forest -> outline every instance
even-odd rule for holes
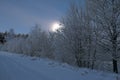
[[[51,32],[47,32],[41,29],[42,26],[36,24],[31,30],[28,34],[16,34],[13,29],[8,30],[10,31],[4,32],[0,32],[0,50],[2,51],[6,51],[20,54],[24,54],[29,56],[33,56],[52,59],[53,60],[69,64],[76,67],[80,67],[94,69],[98,70],[111,72],[118,73],[120,72],[120,0],[85,0],[85,7],[81,7],[79,4],[75,3],[71,3],[67,12],[60,20],[60,25],[64,26],[54,32],[50,31]]]

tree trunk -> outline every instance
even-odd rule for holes
[[[118,73],[117,61],[118,60],[113,59],[113,72]]]

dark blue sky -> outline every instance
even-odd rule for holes
[[[16,31],[14,32],[21,33],[28,33],[30,31],[31,27],[32,27],[36,24],[40,24],[44,30],[49,30],[51,26],[54,22],[58,22],[63,15],[65,15],[66,12],[69,6],[71,0],[0,0],[0,31],[4,32],[5,31],[11,29],[9,28],[13,28]],[[75,1],[81,1],[79,0],[72,0]]]

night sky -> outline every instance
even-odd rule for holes
[[[33,26],[35,26],[35,24],[40,24],[42,28],[43,29],[47,31],[50,30],[50,26],[51,27],[53,23],[58,22],[61,18],[61,17],[65,15],[69,7],[71,0],[0,0],[0,31],[2,31],[3,32],[7,30],[7,31],[11,28],[13,28],[14,29],[16,33],[28,33]],[[81,0],[72,0],[75,1],[81,1],[81,4],[83,4],[83,1]]]

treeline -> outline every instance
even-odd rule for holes
[[[8,30],[10,31],[0,32],[0,50],[9,51],[13,50],[12,49],[14,44],[15,46],[17,44],[17,39],[24,38],[22,39],[26,39],[28,36],[28,34],[17,34],[13,31],[15,30],[13,29]],[[16,42],[13,41],[16,39]],[[13,42],[12,43],[12,44],[9,43]],[[13,52],[15,52],[14,50]],[[22,42],[21,41],[21,43],[22,43]],[[15,43],[16,43],[16,44],[15,44]],[[10,50],[10,49],[11,49],[11,50]]]
[[[9,31],[4,32],[0,32],[0,44],[3,44],[11,39],[21,37],[27,38],[28,36],[28,34],[22,34],[18,33],[20,34],[15,34],[14,31],[14,29],[10,29]]]
[[[118,73],[120,64],[119,62],[120,60],[120,0],[85,0],[85,5],[83,8],[78,5],[74,3],[71,4],[68,11],[65,16],[61,19],[61,24],[63,27],[57,31],[53,32],[47,33],[41,30],[41,29],[38,25],[34,27],[28,35],[28,36],[24,38],[22,37],[13,38],[5,43],[3,48],[4,50],[14,52],[21,53],[32,56],[45,57],[49,58],[63,62],[65,62],[72,65],[80,67],[85,67],[93,69],[109,70],[113,70],[113,72]]]
[[[31,56],[46,57],[53,59],[54,59],[52,46],[52,42],[50,40],[48,33],[47,33],[44,31],[42,31],[40,26],[36,25],[30,32],[29,34],[15,34],[13,29],[12,28],[9,32],[1,33],[3,35],[4,39],[5,42],[0,44],[2,45],[2,46],[1,50],[13,52],[17,53],[21,53]],[[2,37],[1,39],[3,40]],[[4,35],[5,34],[7,35]]]

